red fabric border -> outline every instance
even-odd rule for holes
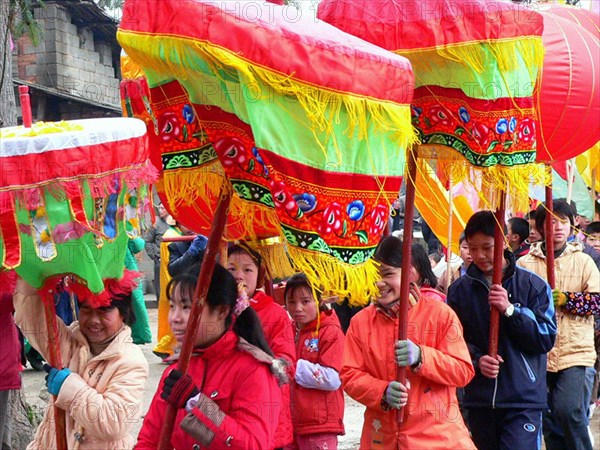
[[[83,178],[92,178],[106,175],[111,172],[121,172],[131,169],[131,166],[145,163],[147,158],[147,150],[146,135],[136,138],[68,149],[48,151],[42,153],[21,155],[2,158],[2,171],[0,171],[0,191],[7,190],[23,189],[37,185],[41,185]]]

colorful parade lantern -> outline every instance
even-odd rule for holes
[[[369,260],[385,228],[391,200],[397,196],[404,167],[404,151],[416,138],[410,122],[410,103],[414,88],[412,72],[407,60],[346,34],[329,25],[297,15],[290,21],[290,9],[271,4],[241,3],[237,9],[206,2],[133,0],[126,11],[135,11],[135,16],[124,16],[118,38],[129,58],[143,69],[149,88],[144,101],[133,98],[145,90],[134,85],[124,89],[126,105],[149,105],[149,122],[158,153],[162,176],[157,188],[174,216],[182,223],[199,232],[207,231],[223,183],[231,183],[234,189],[226,233],[227,240],[281,237],[297,270],[305,271],[314,283],[358,303],[366,302],[374,286],[365,286],[365,280],[374,280],[374,266]]]
[[[600,139],[600,96],[598,89],[600,82],[600,35],[598,29],[599,14],[574,8],[554,6],[549,9],[540,11],[544,19],[543,41],[546,51],[540,82],[535,95],[539,116],[537,160],[541,162],[565,161],[576,156],[593,147]]]
[[[543,23],[541,15],[508,2],[469,2],[397,0],[325,0],[319,4],[318,17],[347,32],[408,58],[415,74],[415,91],[412,106],[413,123],[420,133],[419,157],[459,162],[447,168],[455,182],[466,181],[476,183],[483,202],[490,208],[497,207],[503,192],[508,188],[513,206],[526,208],[528,203],[528,180],[544,181],[544,171],[534,170],[527,164],[535,162],[536,148],[536,115],[533,98],[533,91],[543,59],[544,52],[541,38]],[[462,164],[465,159],[470,165]]]
[[[145,184],[155,181],[157,172],[149,162],[145,124],[137,119],[116,118],[80,120],[52,123],[38,123],[29,128],[13,127],[0,129],[0,159],[2,166],[0,177],[0,220],[1,236],[0,257],[3,269],[13,269],[31,285],[39,289],[46,282],[51,283],[53,278],[69,274],[89,291],[89,299],[100,304],[109,299],[104,290],[103,279],[120,279],[123,275],[126,240],[139,234],[139,208],[146,191]]]

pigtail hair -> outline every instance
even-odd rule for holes
[[[248,307],[236,318],[233,326],[233,330],[237,335],[245,340],[249,343],[259,348],[269,355],[273,357],[274,355],[268,344],[259,318],[255,311],[250,307]]]

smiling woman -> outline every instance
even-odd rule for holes
[[[83,302],[80,307],[80,322],[75,321],[68,327],[57,318],[60,351],[64,367],[44,367],[49,373],[47,380],[48,391],[54,396],[52,404],[66,412],[66,435],[68,439],[68,448],[93,449],[122,448],[133,448],[134,438],[129,434],[141,414],[141,403],[148,373],[148,364],[140,348],[132,342],[130,325],[134,320],[130,290],[135,286],[132,276],[124,276],[122,280],[105,280],[105,289],[111,297],[109,306],[93,308],[83,292],[78,292],[78,298]],[[19,278],[14,296],[15,320],[31,344],[48,360],[51,343],[48,339],[43,303],[36,289],[23,280]],[[28,449],[56,448],[53,408],[49,407],[33,441]]]
[[[454,448],[475,449],[459,412],[455,386],[465,386],[473,376],[474,372],[463,336],[462,328],[454,312],[445,304],[420,292],[416,284],[411,284],[410,306],[408,312],[408,339],[397,341],[402,253],[402,240],[390,235],[379,242],[374,258],[379,264],[378,296],[374,303],[354,316],[347,332],[340,375],[345,392],[366,406],[365,417],[360,448]],[[410,367],[407,384],[402,384],[396,381],[397,365]],[[404,419],[400,427],[393,409],[400,409]],[[426,412],[436,410],[435,416]]]

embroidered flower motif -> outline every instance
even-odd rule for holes
[[[272,196],[276,207],[282,208],[289,212],[293,214],[298,210],[299,206],[296,202],[293,197],[286,192],[285,184],[281,181],[277,181],[273,180],[270,184]]]
[[[301,211],[304,213],[308,213],[312,211],[316,208],[317,202],[315,195],[307,193],[301,194],[294,194],[293,197]]]
[[[472,135],[476,142],[482,147],[487,150],[491,138],[490,134],[489,129],[485,124],[478,122],[474,122],[472,128]]]
[[[160,139],[164,142],[168,142],[174,139],[180,135],[181,128],[175,113],[171,111],[167,111],[158,118],[158,123],[159,135]]]
[[[511,117],[509,121],[509,132],[512,133],[515,131],[517,124],[517,120],[515,117]]]
[[[370,219],[371,219],[369,232],[371,236],[376,236],[380,235],[384,228],[386,224],[389,212],[388,206],[380,204],[375,207],[375,209],[371,212]]]
[[[502,118],[498,120],[498,121],[495,128],[497,133],[499,134],[503,134],[507,132],[509,127],[509,123],[507,119],[503,118]]]
[[[183,109],[182,113],[183,117],[187,123],[192,124],[194,120],[194,111],[190,104],[186,104],[183,108]]]
[[[438,104],[436,104],[429,108],[428,114],[429,120],[432,126],[439,124],[445,126],[450,126],[451,120],[447,113],[447,109]]]
[[[243,165],[247,158],[244,149],[244,145],[242,141],[236,138],[230,137],[226,137],[218,140],[214,143],[214,147],[221,160],[222,164],[227,167],[232,166],[236,164]]]
[[[355,221],[361,220],[364,215],[365,209],[364,203],[360,200],[354,200],[347,206],[346,211],[350,220]]]
[[[343,210],[341,205],[337,202],[333,202],[326,207],[323,214],[323,218],[321,222],[318,227],[318,232],[322,235],[328,235],[332,233],[340,230],[342,226],[342,218]]]
[[[468,123],[470,120],[470,115],[466,107],[462,106],[457,110],[461,119],[464,123]]]
[[[535,139],[535,124],[534,120],[528,118],[522,120],[519,124],[517,134],[518,138],[522,141],[528,143],[532,143]]]

